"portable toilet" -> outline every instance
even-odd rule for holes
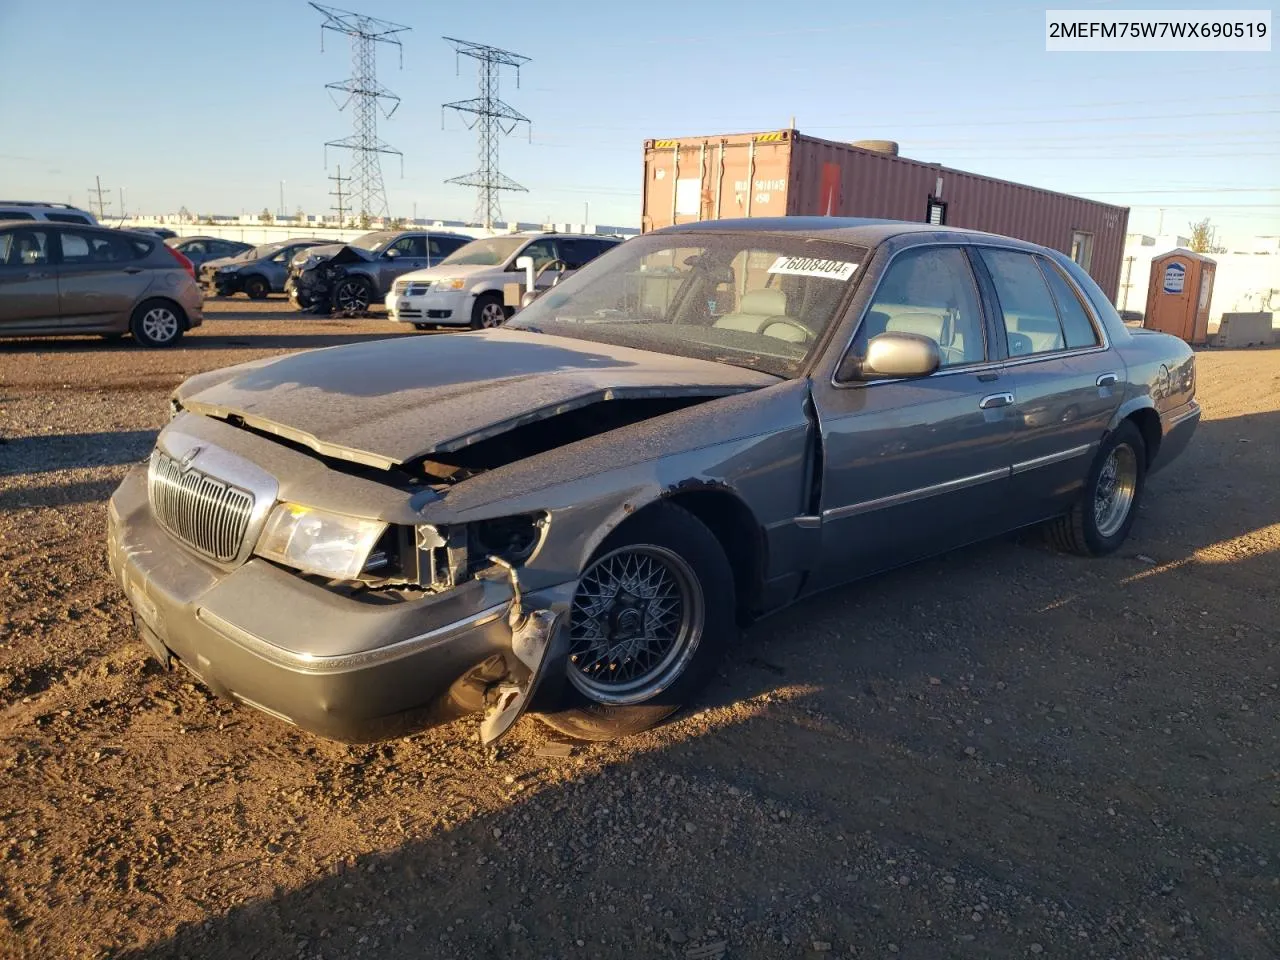
[[[1180,248],[1154,258],[1151,263],[1144,327],[1171,334],[1195,345],[1206,344],[1210,303],[1216,265],[1215,261],[1201,254]]]

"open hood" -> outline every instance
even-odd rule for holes
[[[324,454],[388,469],[429,455],[455,452],[522,426],[610,400],[718,397],[778,383],[773,375],[723,364],[522,331],[499,329],[446,336],[397,338],[310,351],[219,372],[223,378],[212,384],[210,375],[194,378],[178,390],[178,400],[190,412],[241,422],[304,445]]]

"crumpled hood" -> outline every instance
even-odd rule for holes
[[[722,396],[778,383],[773,375],[717,363],[516,330],[501,329],[432,337],[402,337],[309,351],[205,374],[187,381],[175,394],[184,409],[222,419],[239,418],[247,425],[303,444],[321,453],[386,468],[432,454],[453,452],[521,425],[598,402],[624,398]]]

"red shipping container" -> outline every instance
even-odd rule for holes
[[[795,130],[645,141],[642,231],[700,220],[760,216],[814,215],[883,218],[969,228],[1015,237],[1060,250],[1082,264],[1114,302],[1118,288],[1129,209],[901,157],[889,141],[864,141],[862,146],[804,136]]]

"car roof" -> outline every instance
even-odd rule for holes
[[[79,230],[87,229],[102,230],[107,230],[111,229],[99,223],[88,222],[84,223],[76,223],[60,221],[17,219],[0,220],[0,228],[16,227],[22,226],[44,230],[64,230],[68,229]]]
[[[741,218],[694,222],[662,228],[651,233],[765,233],[798,237],[826,239],[863,246],[874,247],[895,237],[914,234],[929,234],[943,241],[948,237],[997,241],[1001,243],[1024,246],[1029,249],[1045,249],[1038,245],[1001,235],[968,229],[886,219],[809,216],[771,217]]]

